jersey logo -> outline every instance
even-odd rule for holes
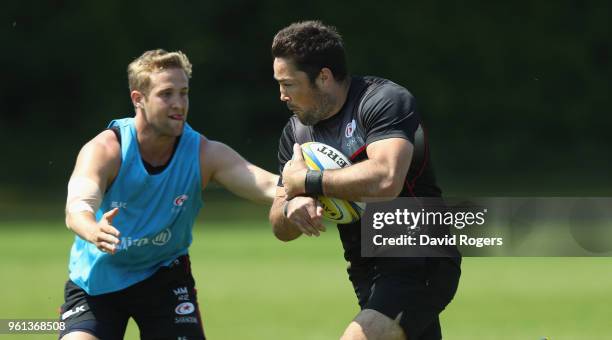
[[[113,201],[112,201],[110,206],[112,207],[110,208],[119,208],[126,209],[127,207],[127,202]]]
[[[182,194],[174,199],[174,205],[178,207],[182,206],[187,199],[188,201],[189,196],[185,194]]]
[[[185,315],[193,313],[195,310],[195,306],[190,302],[184,302],[180,304],[175,308],[175,313],[179,315]]]
[[[166,244],[170,240],[172,235],[170,230],[171,229],[167,228],[166,229],[162,231],[158,234],[152,239],[152,244],[156,245],[157,246],[162,246]]]
[[[120,244],[118,248],[120,250],[127,250],[131,247],[140,247],[147,246],[151,244],[157,246],[164,246],[171,240],[172,234],[169,228],[166,229],[159,232],[159,233],[152,237],[133,238],[131,237],[123,237]]]
[[[349,123],[347,125],[345,131],[345,137],[348,138],[352,137],[353,134],[356,128],[356,123],[354,119]]]
[[[188,294],[188,292],[187,287],[180,287],[176,289],[173,289],[173,293],[176,295]]]

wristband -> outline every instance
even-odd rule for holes
[[[305,193],[308,195],[318,196],[319,195],[323,195],[323,171],[309,170],[307,172],[305,180]]]

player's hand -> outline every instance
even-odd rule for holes
[[[292,199],[287,202],[287,218],[304,234],[311,237],[312,235],[319,236],[321,232],[327,231],[325,227],[322,223],[322,219],[323,209],[318,201],[310,197],[303,197],[299,196]]]
[[[292,199],[292,198],[305,193],[305,184],[306,174],[308,169],[305,163],[300,145],[296,143],[293,147],[293,157],[285,165],[283,169],[283,185],[288,199]]]
[[[118,247],[120,242],[119,239],[120,233],[112,224],[113,219],[119,213],[119,208],[115,208],[105,213],[97,224],[97,228],[92,233],[89,241],[95,245],[100,251],[112,254],[116,253]]]

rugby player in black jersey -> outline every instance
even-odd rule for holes
[[[325,229],[321,222],[322,209],[312,197],[320,194],[353,201],[374,200],[393,197],[441,197],[441,191],[437,185],[431,164],[427,142],[413,96],[404,88],[388,80],[376,77],[350,76],[347,70],[343,42],[335,28],[316,21],[305,21],[292,24],[279,31],[273,39],[272,49],[274,77],[280,86],[280,99],[293,114],[286,125],[280,138],[278,154],[282,177],[279,181],[276,197],[270,212],[270,219],[275,236],[282,241],[291,241],[302,234],[318,236]],[[348,274],[354,288],[361,310],[344,331],[341,339],[441,339],[439,314],[453,298],[459,281],[461,260],[459,256],[436,258],[404,258],[362,257],[360,253],[361,236],[359,222],[338,226],[345,258],[349,263]],[[309,172],[301,156],[299,145],[309,141],[321,142],[333,146],[350,158],[354,165],[342,169]]]

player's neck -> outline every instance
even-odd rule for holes
[[[350,88],[351,81],[351,77],[347,76],[345,80],[339,83],[337,89],[335,89],[331,96],[335,98],[334,104],[329,112],[329,113],[325,119],[332,117],[340,112],[344,105],[347,99]]]
[[[150,126],[137,124],[136,125],[138,146],[142,158],[148,163],[153,166],[160,166],[166,164],[172,155],[172,154],[177,138],[173,136],[161,135]]]
[[[141,156],[145,161],[153,166],[160,166],[166,164],[172,155],[172,154],[177,137],[162,136],[164,137],[156,136],[149,136],[145,133],[143,137],[142,134],[138,135],[138,139],[139,149]]]

